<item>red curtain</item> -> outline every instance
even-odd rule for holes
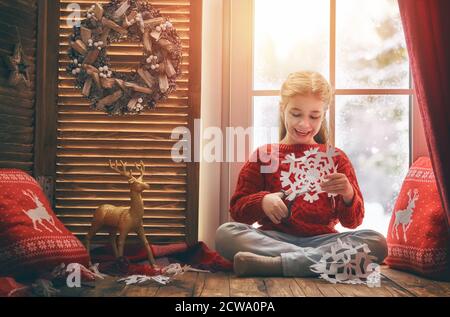
[[[424,126],[428,146],[441,197],[446,211],[448,223],[450,224],[450,120],[450,0],[398,0],[410,59],[415,89]]]

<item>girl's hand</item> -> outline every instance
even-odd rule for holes
[[[287,217],[288,213],[288,208],[284,203],[282,199],[283,193],[279,192],[277,193],[273,193],[265,195],[262,201],[262,207],[264,212],[271,221],[276,224],[279,224],[283,218]]]
[[[343,196],[344,202],[349,206],[353,200],[354,195],[354,191],[353,187],[350,183],[346,175],[342,173],[333,173],[335,174],[327,175],[324,178],[327,180],[320,184],[321,188],[326,192],[332,194],[338,194]]]

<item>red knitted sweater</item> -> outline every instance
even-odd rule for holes
[[[337,232],[334,228],[339,221],[346,228],[355,228],[361,224],[364,214],[364,207],[363,198],[358,185],[355,172],[349,159],[343,151],[336,148],[338,155],[332,158],[337,168],[337,172],[346,174],[354,190],[355,195],[351,205],[346,205],[341,195],[332,198],[326,193],[318,193],[318,200],[310,201],[304,200],[304,195],[297,196],[291,208],[292,214],[290,218],[275,225],[265,214],[262,208],[262,200],[265,195],[270,193],[279,192],[283,189],[280,178],[281,172],[289,170],[289,164],[283,162],[287,154],[294,154],[296,158],[302,157],[306,151],[317,149],[322,152],[328,151],[326,145],[318,144],[309,145],[301,144],[290,145],[280,144],[276,146],[269,145],[259,148],[245,164],[240,173],[236,189],[231,199],[230,206],[231,217],[236,221],[248,224],[258,223],[262,225],[261,230],[275,230],[298,236],[311,236]],[[261,166],[270,166],[269,156],[271,160],[278,160],[278,169],[273,173],[261,173]],[[285,200],[286,206],[289,201]]]

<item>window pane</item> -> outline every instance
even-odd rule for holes
[[[254,90],[278,90],[289,73],[300,70],[307,70],[318,71],[328,78],[329,74],[329,14],[330,4],[329,0],[279,0],[275,1],[255,0],[254,59]]]
[[[409,165],[409,96],[336,96],[336,146],[342,149],[349,157],[356,171],[360,187],[365,201],[366,213],[362,228],[370,228],[386,234],[391,212],[403,180],[407,172]]]
[[[372,89],[397,88],[409,88],[409,70],[407,52],[397,0],[337,0],[336,13],[336,86],[341,89],[364,88]]]
[[[253,149],[265,144],[278,142],[279,138],[279,130],[278,132],[279,124],[279,99],[281,98],[277,97],[254,97],[253,104],[253,126],[254,130],[253,139]]]

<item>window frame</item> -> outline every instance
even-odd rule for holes
[[[262,96],[279,96],[279,90],[257,90],[253,89],[254,35],[254,23],[255,11],[254,0],[224,0],[224,8],[228,8],[224,14],[224,29],[229,33],[225,44],[229,49],[224,57],[226,61],[223,71],[223,79],[229,93],[229,98],[223,99],[228,111],[222,119],[229,126],[249,127],[253,125],[253,97]],[[388,91],[389,95],[411,95],[409,107],[409,143],[410,147],[409,166],[420,156],[428,155],[424,131],[413,84],[410,78],[411,85],[409,89],[336,89],[336,95],[385,95]],[[225,177],[228,194],[222,201],[221,223],[229,219],[228,210],[228,203],[236,185],[240,169],[244,162],[229,162],[222,165],[222,173]],[[330,82],[335,88],[336,34],[336,0],[330,0]],[[335,145],[335,101],[329,109],[330,120],[329,124],[330,132],[330,142]]]
[[[409,164],[411,164],[412,158],[412,139],[411,135],[413,130],[412,123],[412,115],[414,98],[414,91],[412,85],[412,80],[410,75],[410,89],[369,89],[363,88],[341,89],[336,89],[336,18],[337,0],[330,0],[330,36],[329,59],[329,81],[335,92],[335,96],[345,96],[358,95],[362,96],[375,95],[393,95],[410,96],[409,115]],[[253,113],[253,97],[258,97],[262,96],[269,97],[274,97],[279,96],[281,90],[270,90],[254,89],[253,74],[254,60],[254,33],[255,31],[252,26],[252,48],[251,52],[252,66],[252,74],[251,78],[252,88],[251,96],[252,100],[251,109]],[[334,147],[335,143],[335,136],[336,106],[335,99],[334,97],[329,109],[329,132],[330,142]],[[252,25],[254,25],[255,13],[255,0],[250,0],[252,5]],[[252,121],[250,125],[254,125]]]

